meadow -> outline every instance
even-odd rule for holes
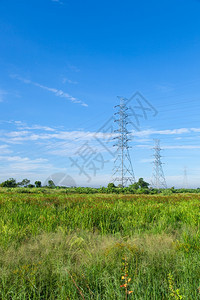
[[[23,189],[19,190],[0,188],[0,299],[97,299],[101,300],[106,299],[200,299],[200,194],[144,195],[99,194],[68,194],[63,190],[35,190]]]

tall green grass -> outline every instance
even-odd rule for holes
[[[128,275],[131,279],[129,285],[133,293],[129,295],[129,299],[176,299],[170,289],[169,274],[172,274],[174,291],[178,289],[184,299],[199,299],[200,273],[200,235],[199,231],[200,217],[200,196],[188,194],[166,196],[154,195],[105,195],[101,194],[89,195],[67,195],[61,192],[39,193],[18,193],[1,189],[0,198],[0,299],[84,299],[104,299],[125,299],[124,289],[119,286],[123,284],[123,261],[125,256],[128,263]]]

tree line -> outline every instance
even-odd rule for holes
[[[35,181],[35,184],[31,184],[31,181],[28,179],[24,179],[20,182],[17,182],[16,179],[12,178],[9,178],[9,179],[1,183],[0,186],[3,187],[13,188],[17,187],[34,188],[34,187],[38,188],[42,187],[42,185],[41,181]],[[53,181],[49,179],[47,187],[52,187],[50,188],[56,187]]]
[[[157,194],[162,193],[162,195],[170,195],[176,193],[200,193],[200,188],[194,189],[185,189],[183,188],[177,189],[173,187],[165,189],[159,188],[161,189],[151,187],[151,185],[142,178],[139,178],[139,180],[133,184],[132,184],[127,187],[123,187],[119,184],[117,187],[114,183],[110,183],[105,187],[96,188],[88,187],[76,187],[56,186],[53,180],[49,180],[47,185],[43,186],[42,185],[41,181],[38,180],[32,185],[29,179],[24,179],[20,182],[17,182],[15,178],[10,178],[2,183],[1,182],[0,187],[11,188],[21,188],[17,191],[26,192],[30,192],[32,188],[40,189],[45,193],[45,189],[58,190],[62,189],[63,192],[68,193],[90,194],[99,193],[127,194]]]

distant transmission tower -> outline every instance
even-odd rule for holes
[[[187,169],[188,168],[184,167],[184,173],[183,184],[183,188],[187,189],[188,187],[188,180],[187,173]]]
[[[162,149],[160,147],[160,141],[159,139],[155,139],[155,147],[153,148],[155,151],[154,155],[154,159],[153,163],[154,165],[153,170],[153,174],[152,183],[153,187],[158,188],[167,188],[167,186],[163,170],[162,166],[161,157],[162,157],[160,153]]]
[[[120,100],[120,104],[114,107],[118,109],[118,111],[114,114],[117,115],[117,119],[115,119],[115,121],[118,125],[118,129],[114,131],[117,135],[117,136],[113,138],[117,141],[116,142],[114,146],[117,147],[117,152],[113,170],[113,174],[112,178],[114,183],[117,182],[123,187],[127,186],[128,184],[132,184],[135,182],[135,178],[132,165],[131,160],[129,153],[129,147],[128,143],[130,140],[130,134],[127,129],[127,127],[129,123],[127,120],[128,116],[128,112],[127,114],[128,109],[126,103],[126,99],[122,97],[118,97]]]

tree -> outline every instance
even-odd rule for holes
[[[109,183],[107,187],[108,189],[112,188],[116,188],[115,184],[113,183]]]
[[[1,187],[16,187],[17,185],[16,180],[13,178],[9,178],[9,179],[1,183]]]
[[[35,184],[36,188],[40,188],[42,186],[41,181],[35,181]]]
[[[53,188],[55,187],[55,185],[53,181],[54,180],[49,180],[48,183],[48,187]]]
[[[30,180],[26,179],[23,179],[21,183],[20,181],[18,184],[18,186],[24,187],[28,187],[29,183],[30,185]]]
[[[118,187],[119,188],[123,188],[123,185],[122,184],[118,184],[117,188]]]
[[[146,182],[142,179],[144,178],[139,178],[138,183],[138,184],[140,188],[145,188],[143,189],[148,188],[149,184],[149,183]]]
[[[131,185],[129,187],[130,190],[135,190],[139,189],[139,184],[136,182]]]
[[[33,188],[36,187],[32,184],[30,184],[26,187],[31,188]]]

